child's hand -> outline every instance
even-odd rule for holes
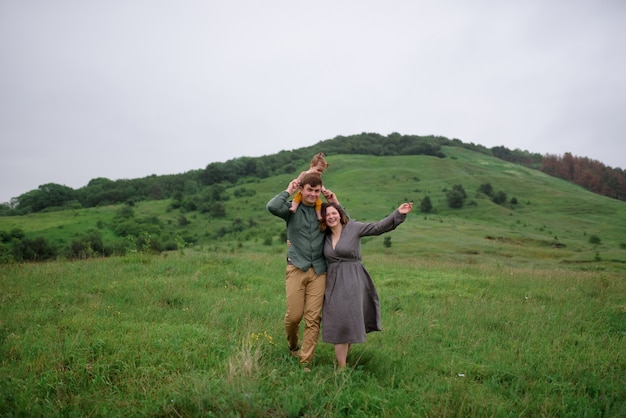
[[[332,203],[338,203],[336,196],[333,192],[328,189],[323,189],[322,192],[323,195],[327,201],[327,202]]]
[[[289,194],[290,195],[297,191],[300,186],[300,181],[299,183],[298,179],[293,179],[289,184],[286,190]]]

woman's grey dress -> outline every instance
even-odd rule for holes
[[[336,344],[351,343],[361,343],[366,341],[366,333],[381,330],[379,300],[375,286],[369,274],[362,263],[360,238],[364,236],[380,235],[394,229],[407,217],[396,210],[380,222],[370,223],[351,221],[344,225],[339,239],[333,250],[331,234],[326,235],[324,247],[324,253],[327,263],[327,273],[326,286],[322,317],[322,338],[324,342]]]

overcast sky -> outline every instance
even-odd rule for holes
[[[336,0],[332,1],[260,0],[115,0],[99,1],[59,0],[0,1],[0,203],[50,182],[80,189],[97,176],[115,179],[180,173],[205,167],[208,163],[246,156],[255,157],[308,146],[323,140],[365,132],[444,136],[490,147],[496,146],[561,155],[566,152],[598,160],[612,167],[626,168],[626,0],[532,0],[506,1]]]

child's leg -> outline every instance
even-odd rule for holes
[[[298,191],[298,192],[293,198],[290,210],[291,212],[295,212],[297,209],[302,200],[302,195],[300,191]]]
[[[322,220],[321,210],[322,206],[322,202],[321,198],[318,197],[315,203],[315,209],[318,220]]]

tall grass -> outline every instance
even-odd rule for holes
[[[618,416],[626,414],[626,357],[623,350],[626,333],[626,284],[622,273],[476,262],[408,257],[400,253],[375,254],[365,246],[365,260],[381,295],[383,332],[369,334],[367,343],[353,346],[345,372],[335,370],[333,347],[319,342],[312,373],[304,373],[288,352],[283,331],[284,283],[283,246],[270,247],[267,254],[243,250],[205,250],[165,256],[135,255],[123,258],[3,266],[0,276],[1,299],[0,312],[0,415],[5,416],[480,416]]]

